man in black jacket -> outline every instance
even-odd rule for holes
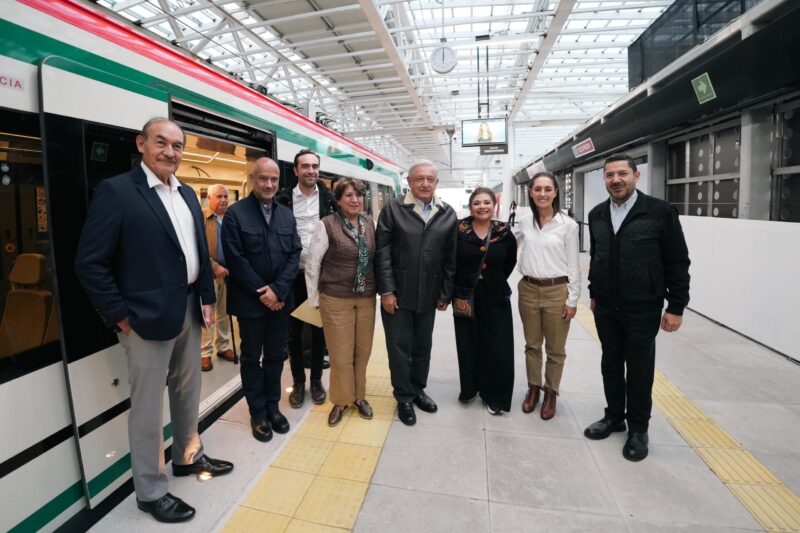
[[[430,161],[420,161],[410,167],[408,178],[409,192],[405,197],[394,199],[385,206],[379,216],[376,235],[375,274],[377,287],[381,297],[381,313],[385,331],[391,377],[400,420],[407,425],[415,425],[416,417],[412,402],[424,411],[432,413],[438,410],[436,403],[424,393],[429,369],[435,309],[446,310],[451,300],[455,270],[457,217],[454,210],[435,195],[438,179],[438,170]]]
[[[622,455],[630,461],[640,461],[648,455],[648,426],[652,405],[651,397],[655,366],[655,338],[659,328],[669,332],[677,331],[682,323],[682,314],[689,300],[689,260],[687,248],[676,209],[664,201],[644,194],[635,189],[640,175],[631,157],[619,153],[605,160],[604,179],[610,198],[597,206],[588,214],[591,239],[591,261],[589,274],[591,306],[602,347],[601,367],[607,405],[604,418],[586,428],[584,435],[591,439],[603,439],[617,431],[625,431],[627,418],[629,433]],[[665,298],[667,302],[666,312],[661,314]]]
[[[320,159],[318,155],[309,149],[303,149],[295,155],[293,169],[298,181],[294,188],[285,188],[276,197],[277,202],[286,206],[292,210],[296,220],[298,233],[302,244],[299,267],[293,284],[294,304],[299,307],[308,297],[305,276],[305,261],[311,238],[320,219],[335,211],[334,202],[330,191],[319,181]],[[305,402],[305,368],[302,345],[302,334],[305,323],[297,318],[290,317],[288,349],[293,380],[293,387],[289,397],[289,403],[294,408],[300,408]],[[310,376],[310,389],[312,400],[317,405],[325,403],[326,392],[321,380],[325,347],[323,329],[309,324],[311,341]]]

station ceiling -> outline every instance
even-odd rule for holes
[[[503,0],[97,0],[101,4],[160,37],[199,56],[245,82],[265,87],[268,95],[405,166],[422,157],[438,163],[445,186],[468,186],[484,181],[491,185],[501,180],[504,172],[532,161],[587,120],[628,92],[627,46],[673,2],[669,0]],[[477,148],[461,148],[460,139],[461,120],[488,117],[507,117],[511,126],[512,152],[504,156],[480,156]],[[434,51],[443,45],[455,51],[455,66],[447,73],[437,73],[452,66],[436,64]]]

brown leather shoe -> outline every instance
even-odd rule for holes
[[[546,389],[545,388],[544,394],[544,398],[543,403],[541,409],[540,415],[543,420],[548,420],[552,418],[556,413],[556,402],[557,394]]]
[[[365,419],[373,419],[373,409],[365,398],[364,400],[356,400],[354,403],[358,411],[360,416]]]
[[[341,420],[348,407],[347,405],[334,405],[334,406],[329,414],[328,421],[328,426],[332,427],[336,426]]]
[[[217,356],[220,358],[230,362],[233,362],[235,358],[235,355],[232,349],[228,349],[217,353]]]
[[[539,400],[540,393],[541,389],[539,386],[529,386],[528,390],[522,404],[522,409],[523,413],[531,413],[535,408]]]
[[[201,359],[201,369],[204,373],[213,369],[212,359],[211,356],[202,356]]]

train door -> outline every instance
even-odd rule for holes
[[[168,116],[168,101],[165,93],[60,57],[48,57],[43,60],[39,69],[41,114],[43,129],[46,183],[52,203],[49,215],[52,226],[56,272],[56,288],[60,305],[63,342],[74,432],[77,438],[78,462],[82,475],[81,492],[91,509],[131,478],[127,428],[129,389],[126,359],[115,335],[104,326],[79,284],[74,272],[75,253],[89,203],[100,180],[128,170],[139,161],[133,138],[146,120],[155,116]],[[165,403],[165,441],[170,438],[169,413]]]

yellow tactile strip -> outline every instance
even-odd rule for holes
[[[653,390],[653,403],[703,460],[762,526],[766,531],[785,532],[800,532],[800,497],[787,487],[768,469],[726,432],[662,373],[656,369]],[[579,304],[577,320],[598,340],[592,313],[586,305]]]
[[[300,427],[296,430],[279,455],[235,511],[224,528],[225,532],[325,533],[350,531],[353,527],[375,469],[395,412],[396,402],[392,397],[384,335],[380,328],[376,328],[372,352],[367,372],[367,397],[374,410],[373,420],[365,420],[359,417],[353,407],[346,412],[342,421],[334,429],[327,426],[327,417],[332,405],[315,406]]]

